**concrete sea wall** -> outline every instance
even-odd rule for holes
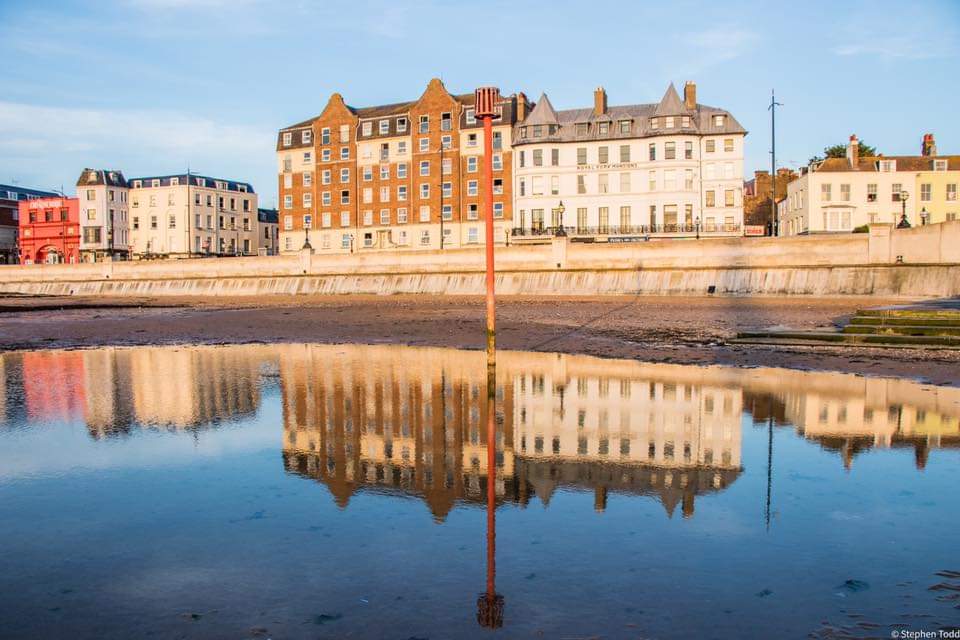
[[[498,292],[509,295],[683,294],[731,294],[960,296],[960,221],[906,230],[895,230],[886,225],[875,225],[870,233],[767,239],[738,238],[622,244],[579,244],[560,237],[545,245],[497,247]],[[0,294],[139,296],[253,296],[315,294],[482,294],[484,290],[484,254],[481,248],[399,253],[372,252],[349,255],[317,255],[306,252],[286,256],[67,265],[0,266]]]

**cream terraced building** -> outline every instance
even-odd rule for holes
[[[696,103],[696,84],[687,82],[682,100],[671,83],[660,103],[608,107],[606,93],[601,87],[595,91],[593,108],[556,111],[544,94],[527,117],[514,126],[514,241],[520,242],[546,234],[565,234],[575,239],[612,242],[653,237],[692,237],[698,235],[741,235],[743,222],[743,161],[745,130],[728,111]]]
[[[81,237],[80,245],[81,261],[90,262],[128,258],[130,251],[129,204],[129,186],[121,171],[85,168],[76,182],[76,194],[79,201]]]

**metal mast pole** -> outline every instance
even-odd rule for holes
[[[776,102],[773,88],[771,91],[771,102],[768,108],[771,113],[771,177],[772,181],[771,190],[771,211],[770,224],[771,236],[778,236],[777,222],[776,199],[776,181],[777,177],[775,143],[775,114],[776,106],[782,106],[782,104]]]

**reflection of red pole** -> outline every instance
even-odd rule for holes
[[[496,503],[496,432],[495,409],[495,369],[488,366],[487,430],[487,473],[488,477],[487,486],[487,596],[492,600],[495,596],[495,553],[496,533],[495,529],[496,521],[495,513]]]

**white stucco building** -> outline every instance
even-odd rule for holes
[[[696,102],[696,85],[687,82],[682,100],[671,83],[660,103],[608,107],[606,92],[600,87],[594,93],[594,107],[556,111],[544,94],[526,118],[514,126],[514,241],[559,232],[593,241],[620,241],[656,237],[692,237],[696,235],[741,235],[743,222],[743,147],[746,130],[726,111]]]
[[[81,260],[88,262],[128,258],[130,249],[128,201],[129,197],[129,186],[121,171],[85,168],[76,183],[77,197],[79,201],[81,234],[80,243]]]

